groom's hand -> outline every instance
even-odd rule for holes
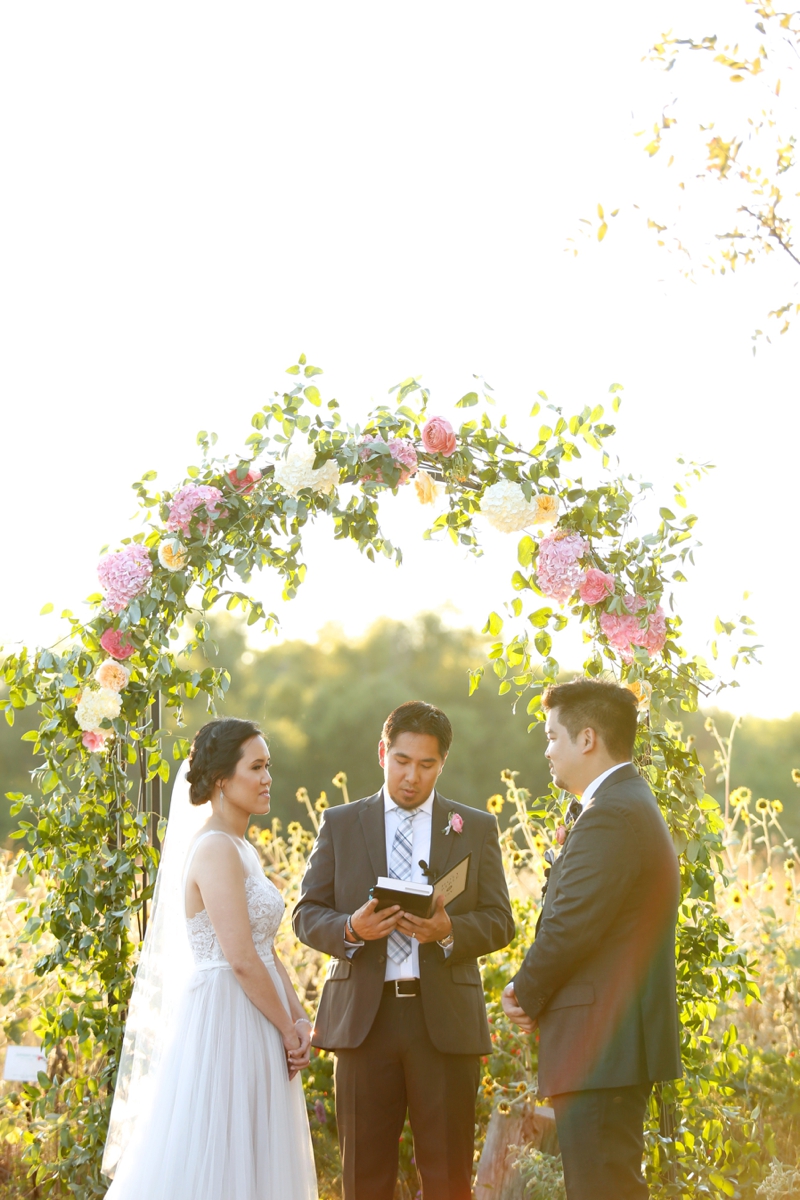
[[[452,923],[444,907],[444,896],[440,894],[436,899],[433,915],[429,918],[422,918],[406,912],[402,912],[396,926],[400,932],[415,939],[421,944],[444,940],[452,931]]]
[[[376,913],[378,899],[371,899],[351,916],[350,921],[353,930],[361,941],[372,941],[387,937],[397,926],[401,908],[397,905],[391,906]]]
[[[501,994],[501,1002],[504,1011],[511,1021],[520,1027],[524,1032],[532,1033],[537,1023],[519,1006],[512,982],[508,984]]]

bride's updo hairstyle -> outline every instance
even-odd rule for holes
[[[232,777],[242,753],[242,745],[255,736],[263,736],[261,729],[253,722],[236,718],[220,718],[206,724],[196,733],[189,755],[189,770],[186,777],[190,785],[190,797],[192,805],[200,805],[210,800],[218,783]]]

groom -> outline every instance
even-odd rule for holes
[[[548,760],[555,784],[578,798],[569,806],[572,820],[562,851],[551,869],[535,939],[518,973],[502,995],[505,1012],[525,1030],[539,1025],[539,1089],[554,1105],[568,1200],[638,1200],[649,1194],[642,1176],[643,1120],[653,1083],[681,1076],[675,960],[675,931],[680,892],[679,865],[666,824],[650,789],[632,763],[638,713],[632,692],[613,684],[583,679],[548,688],[544,695]]]
[[[478,958],[506,946],[515,933],[494,816],[443,798],[435,789],[453,738],[447,715],[430,704],[412,700],[392,711],[383,727],[378,750],[385,784],[373,797],[327,809],[303,880],[301,896],[293,917],[295,932],[302,942],[331,956],[311,1044],[336,1053],[335,1090],[345,1200],[392,1200],[396,1188],[399,1140],[408,1110],[424,1200],[470,1200],[476,1095],[480,1074],[480,1057],[491,1050]],[[425,882],[425,864],[434,880],[471,854],[466,890],[445,909],[439,901],[430,919],[418,918],[394,906],[378,912],[367,894],[379,875]]]

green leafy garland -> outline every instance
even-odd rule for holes
[[[175,492],[151,492],[152,471],[133,486],[150,523],[100,565],[107,588],[87,598],[94,615],[86,622],[65,611],[71,633],[54,648],[8,654],[1,667],[8,693],[0,702],[10,724],[16,710],[38,707],[39,729],[27,735],[37,756],[35,797],[13,796],[23,848],[19,869],[47,882],[46,900],[28,916],[26,938],[50,940],[36,970],[57,976],[60,992],[39,1019],[45,1050],[66,1045],[72,1066],[20,1091],[33,1119],[25,1134],[32,1176],[46,1190],[60,1180],[79,1199],[105,1193],[99,1165],[136,956],[159,857],[149,831],[147,786],[170,777],[154,702],[159,698],[180,717],[184,700],[205,693],[211,712],[230,681],[224,669],[193,670],[185,663],[211,637],[207,613],[221,603],[270,630],[278,620],[243,589],[255,569],[276,569],[288,600],[304,582],[303,530],[323,512],[332,519],[335,539],[353,539],[370,560],[379,554],[401,561],[401,552],[380,531],[379,500],[412,480],[420,499],[447,504],[424,537],[447,537],[479,554],[480,520],[522,535],[507,601],[488,617],[489,659],[502,691],[526,700],[534,724],[542,718],[541,693],[560,674],[552,638],[572,620],[581,623],[589,650],[583,669],[592,676],[608,670],[637,691],[642,712],[637,760],[658,797],[681,857],[684,891],[678,952],[687,1079],[666,1097],[677,1109],[677,1128],[653,1135],[651,1157],[663,1196],[726,1167],[725,1139],[713,1100],[723,1086],[708,1030],[719,1005],[733,991],[758,993],[714,906],[714,878],[722,866],[718,806],[706,793],[697,757],[660,713],[667,705],[693,710],[713,678],[707,664],[680,647],[678,616],[664,617],[660,605],[692,559],[694,517],[686,513],[685,483],[675,486],[674,503],[684,516],[662,506],[656,531],[639,536],[634,515],[649,486],[613,474],[604,445],[614,432],[599,405],[568,418],[541,393],[530,416],[547,415],[527,451],[508,435],[506,418],[492,419],[489,385],[463,396],[457,407],[482,409],[456,431],[440,418],[426,419],[429,394],[413,377],[392,390],[394,404],[375,407],[362,428],[343,425],[336,400],[324,401],[313,378],[322,373],[302,357],[289,371],[298,382],[254,415],[245,458],[214,458],[215,435],[198,434],[203,462]],[[567,562],[557,605],[542,590],[544,545],[557,556],[559,538],[581,552]],[[573,475],[586,449],[600,455],[601,483],[592,488]],[[561,798],[556,794],[532,814],[554,832]],[[172,757],[185,758],[188,741],[176,738]],[[190,633],[182,651],[172,649],[182,627]],[[588,571],[594,571],[595,592],[584,600]],[[471,672],[470,690],[478,686],[484,667]],[[612,405],[618,409],[620,387],[613,385]]]

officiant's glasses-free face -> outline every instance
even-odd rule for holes
[[[382,739],[379,743],[379,762],[384,771],[385,783],[390,797],[400,808],[413,809],[424,803],[433,790],[447,756],[442,756],[438,739],[430,734],[403,732],[397,735],[388,748]]]
[[[270,761],[269,753],[265,740],[260,736],[254,736],[243,743],[240,756],[233,774],[228,779],[218,780],[226,804],[231,804],[249,814],[263,815],[269,812],[270,804],[270,791],[272,779],[269,771]]]

